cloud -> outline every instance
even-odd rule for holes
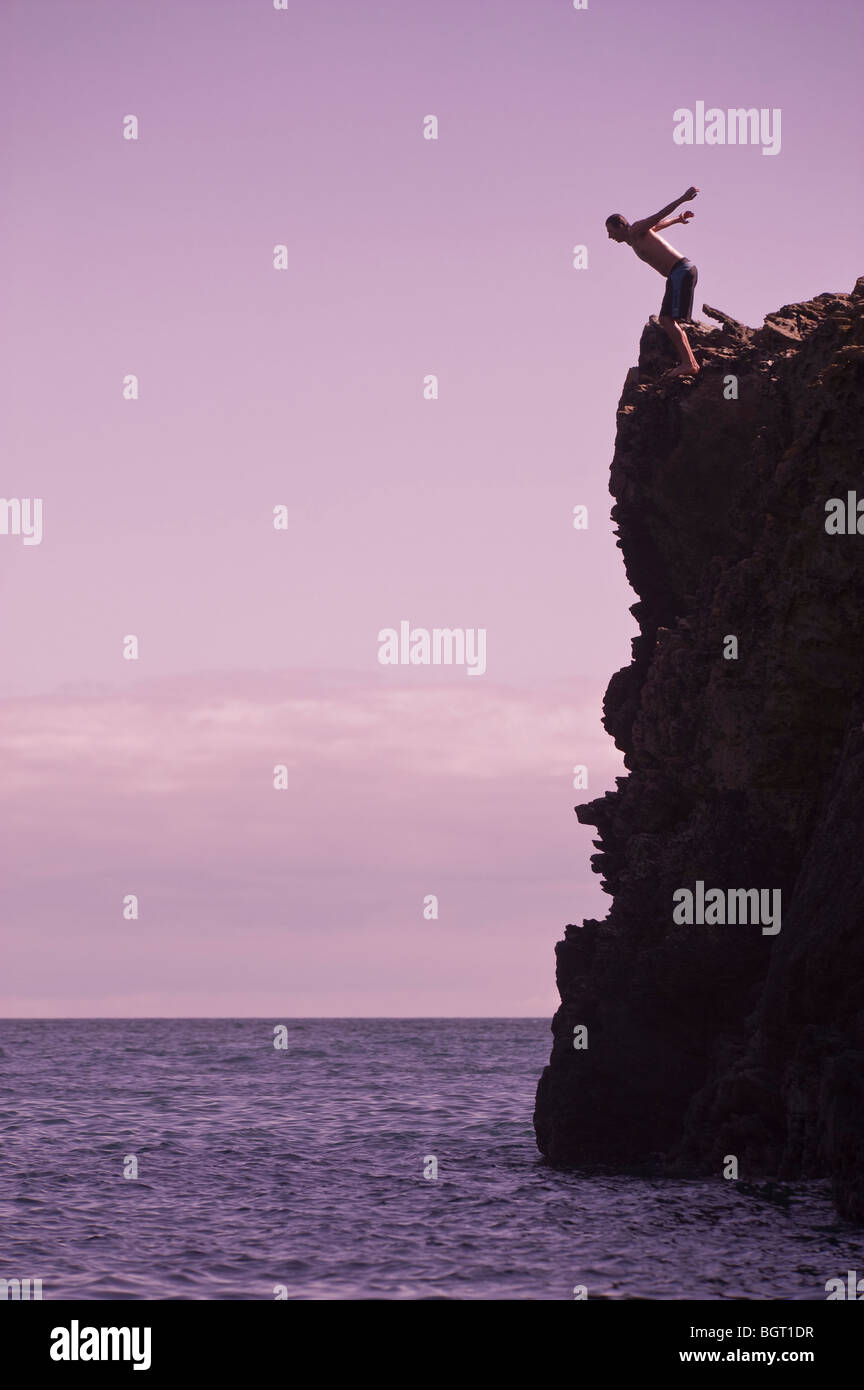
[[[553,941],[580,879],[589,889],[585,916],[598,911],[600,895],[587,863],[592,832],[577,825],[571,806],[611,785],[621,760],[599,725],[596,694],[569,684],[547,691],[450,682],[408,685],[280,672],[238,676],[193,676],[139,685],[126,691],[82,691],[0,702],[0,752],[5,770],[0,799],[14,860],[7,900],[11,908],[7,936],[15,945],[14,981],[22,998],[58,997],[57,1012],[75,1012],[75,1000],[101,997],[122,1013],[128,1000],[184,1001],[201,1000],[195,1012],[250,1011],[273,1000],[273,976],[290,980],[291,1013],[436,1012],[490,1013],[513,1012],[515,1001],[541,997],[550,979],[547,948],[538,967],[536,931]],[[124,922],[119,905],[129,892],[140,897],[140,920]],[[423,922],[422,899],[432,892],[442,899],[440,920]],[[573,763],[589,766],[590,792],[572,791]],[[273,765],[288,766],[288,790],[273,789]],[[430,931],[435,933],[436,959],[428,960]]]

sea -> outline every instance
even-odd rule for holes
[[[534,1091],[551,1043],[549,1019],[240,1019],[0,1021],[0,1279],[40,1279],[43,1299],[134,1300],[623,1300],[826,1299],[825,1281],[864,1268],[864,1233],[838,1221],[824,1183],[792,1183],[786,1206],[748,1194],[725,1180],[671,1181],[556,1170],[541,1159],[531,1125]]]

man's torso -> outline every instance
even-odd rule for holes
[[[636,241],[630,243],[636,255],[663,276],[667,276],[673,267],[682,257],[664,238],[650,229]]]

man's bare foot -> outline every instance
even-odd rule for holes
[[[698,375],[699,366],[691,366],[688,364],[681,364],[669,370],[666,374],[669,377],[685,377]]]

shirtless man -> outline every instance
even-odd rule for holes
[[[681,256],[658,232],[677,223],[686,224],[695,216],[691,210],[675,216],[669,216],[681,203],[694,199],[700,190],[691,186],[685,193],[654,216],[629,224],[621,214],[614,214],[605,220],[608,234],[614,241],[628,244],[640,258],[666,278],[667,282],[658,321],[676,348],[681,363],[668,374],[674,376],[693,376],[700,370],[679,320],[690,318],[694,291],[698,276],[697,268],[686,258]]]

